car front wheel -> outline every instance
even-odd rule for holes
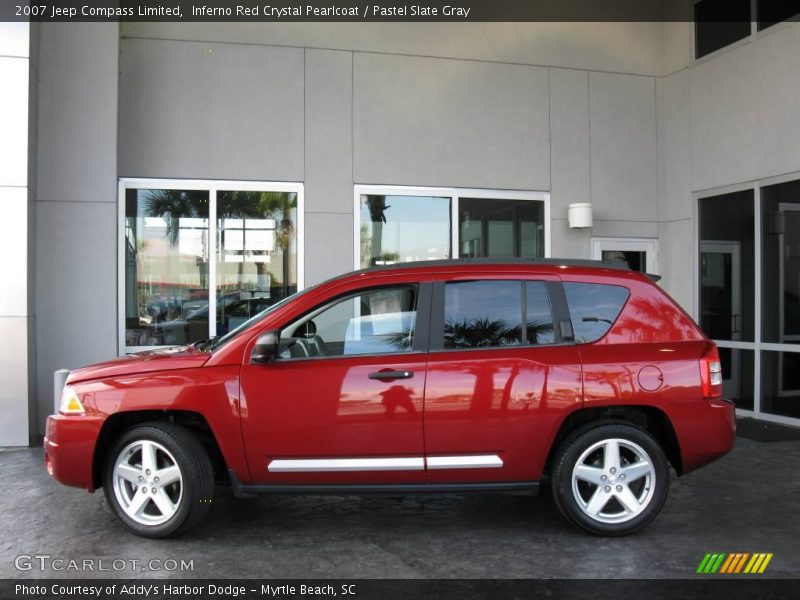
[[[119,520],[137,535],[154,538],[170,537],[183,533],[198,523],[208,511],[213,493],[213,470],[207,453],[200,442],[186,429],[170,423],[154,423],[137,426],[126,431],[115,444],[108,456],[104,473],[104,493],[108,503]]]
[[[658,442],[646,431],[625,423],[610,423],[572,434],[561,446],[554,462],[552,490],[557,506],[567,519],[579,527],[597,535],[618,536],[633,532],[646,525],[660,512],[668,493],[670,475],[668,462]]]

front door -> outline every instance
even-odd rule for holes
[[[241,388],[244,405],[242,422],[245,450],[254,482],[282,484],[299,483],[342,484],[372,482],[412,483],[424,481],[423,398],[426,371],[425,332],[419,334],[417,314],[421,296],[429,293],[429,285],[404,284],[366,289],[327,302],[281,327],[281,355],[269,364],[246,364],[241,370]]]
[[[425,442],[429,482],[525,482],[539,479],[550,444],[550,432],[555,431],[566,407],[581,403],[581,367],[575,344],[562,338],[561,320],[570,320],[559,281],[505,279],[437,282],[433,306],[431,341],[425,397]],[[551,298],[562,308],[551,310]]]

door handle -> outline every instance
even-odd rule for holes
[[[413,371],[403,370],[382,370],[368,374],[368,378],[372,380],[391,381],[398,379],[407,379],[413,377]]]

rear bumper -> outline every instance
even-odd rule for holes
[[[684,421],[677,432],[681,449],[683,468],[683,473],[688,473],[713,461],[726,454],[733,449],[735,441],[736,424],[735,417],[735,407],[733,403],[724,399],[704,400],[696,411],[693,406],[691,418]]]
[[[95,489],[92,473],[93,456],[96,443],[103,420],[101,417],[51,415],[47,417],[44,445],[44,465],[49,474],[56,480],[65,485],[84,488],[91,492]]]

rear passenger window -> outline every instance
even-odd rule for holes
[[[629,295],[627,288],[611,285],[564,282],[564,288],[569,308],[576,343],[587,343],[595,341],[604,336],[617,318]]]
[[[515,346],[533,344],[546,344],[554,342],[552,317],[546,287],[543,282],[501,281],[500,280],[447,283],[445,287],[444,344],[445,349],[459,349]]]

